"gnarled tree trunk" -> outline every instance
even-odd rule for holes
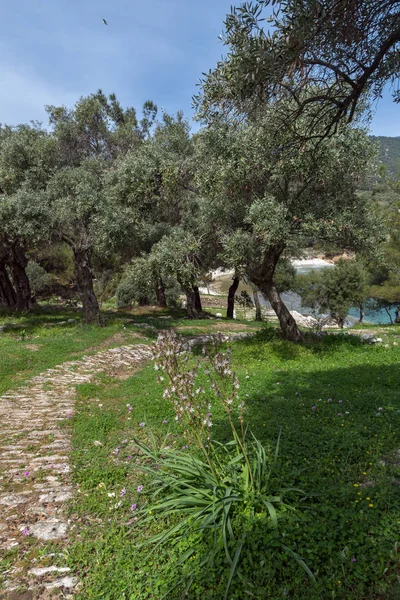
[[[273,280],[275,269],[279,259],[285,247],[282,243],[272,247],[265,253],[263,261],[258,267],[250,270],[247,275],[251,282],[261,290],[263,294],[267,297],[272,307],[278,318],[282,334],[285,339],[295,342],[301,341],[303,337],[293,317],[282,300]]]
[[[157,301],[157,305],[162,308],[165,308],[167,305],[165,292],[165,288],[163,280],[160,278],[156,281],[155,290]]]
[[[271,281],[264,282],[260,288],[267,297],[272,307],[278,318],[283,336],[287,340],[295,342],[301,341],[303,336],[298,328],[295,320],[282,300],[272,279]]]
[[[235,276],[234,275],[233,280],[233,281],[230,287],[229,286],[227,305],[227,318],[229,319],[233,319],[234,317],[234,313],[235,295],[239,285],[239,277]]]
[[[26,267],[28,263],[28,259],[22,249],[16,244],[12,244],[9,249],[9,265],[14,285],[16,296],[16,310],[23,312],[29,311],[35,306],[35,300],[32,295],[29,279],[26,271]]]
[[[186,308],[190,319],[199,319],[203,317],[200,298],[198,290],[196,292],[196,286],[190,288],[185,288],[186,300]]]
[[[6,266],[5,262],[0,262],[0,303],[8,308],[15,309],[17,304],[17,299],[16,294],[11,282]]]
[[[82,302],[85,318],[85,322],[88,324],[100,324],[100,311],[98,301],[94,291],[93,282],[93,275],[91,267],[91,260],[90,251],[86,249],[74,249],[74,263],[78,292]]]
[[[258,292],[255,288],[253,291],[253,296],[255,307],[255,320],[258,321],[262,321],[261,307],[259,299]]]

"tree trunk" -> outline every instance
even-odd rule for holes
[[[0,263],[0,303],[9,308],[14,309],[16,308],[17,300],[16,294],[11,282],[5,263]]]
[[[227,318],[230,319],[234,319],[234,315],[235,295],[239,285],[239,278],[235,276],[231,285],[229,288],[228,294],[227,309]]]
[[[279,293],[274,284],[273,280],[263,282],[263,285],[258,286],[268,299],[279,320],[282,333],[284,338],[290,341],[296,342],[301,341],[303,337],[302,334],[298,328],[295,320],[280,297]]]
[[[196,310],[200,313],[202,313],[202,308],[201,299],[198,286],[193,286],[193,290],[195,295],[195,306]]]
[[[364,306],[362,303],[360,303],[359,308],[359,323],[362,323],[365,315]]]
[[[332,315],[333,317],[336,321],[340,329],[343,329],[344,327],[345,318],[339,315]]]
[[[253,296],[255,307],[255,320],[258,321],[262,321],[261,307],[257,290],[255,288],[253,291]]]
[[[165,288],[163,280],[159,278],[156,283],[155,289],[157,301],[157,305],[162,308],[165,308],[167,305],[165,292]]]
[[[185,288],[186,300],[186,306],[189,318],[192,319],[199,319],[203,316],[201,308],[201,302],[200,305],[200,311],[198,307],[199,306],[198,289],[196,294],[195,287],[191,288]]]
[[[275,269],[279,259],[286,246],[282,243],[271,247],[265,252],[262,263],[247,272],[247,278],[260,290],[269,301],[279,320],[281,331],[284,338],[290,341],[297,342],[302,340],[303,336],[298,328],[295,320],[290,313],[280,296],[278,291],[275,286],[273,280]]]
[[[20,247],[14,244],[9,248],[9,265],[13,280],[16,294],[16,310],[23,312],[29,311],[35,306],[35,301],[32,295],[29,279],[26,272],[26,267],[29,261]]]
[[[98,301],[95,294],[93,286],[93,276],[91,268],[91,259],[89,250],[78,250],[74,249],[74,263],[78,292],[80,296],[84,310],[85,320],[86,324],[100,324],[100,311]]]
[[[390,320],[390,323],[393,324],[393,319],[389,309],[386,307],[384,307],[384,308],[388,315]]]

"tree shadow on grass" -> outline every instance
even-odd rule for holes
[[[289,499],[299,511],[300,524],[293,531],[282,528],[289,546],[303,557],[316,576],[318,592],[295,590],[298,598],[328,598],[326,586],[334,581],[335,598],[389,598],[379,593],[382,581],[389,582],[396,579],[399,562],[395,544],[400,534],[400,461],[390,461],[400,447],[400,372],[397,364],[361,364],[350,366],[327,366],[314,360],[313,364],[286,370],[280,380],[279,391],[272,386],[276,375],[257,373],[257,381],[243,385],[246,396],[246,420],[252,433],[264,443],[272,457],[281,430],[280,451],[273,482],[277,488],[291,486],[304,490],[305,494],[301,503],[289,494]],[[216,439],[229,439],[228,429],[224,417],[214,420]],[[339,344],[347,348],[347,340],[340,340]]]

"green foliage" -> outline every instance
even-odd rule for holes
[[[165,296],[167,306],[177,306],[180,290],[180,288],[176,281],[170,276],[166,276],[161,279],[161,273],[157,263],[152,256],[144,256],[134,260],[130,265],[128,270],[118,286],[116,292],[116,302],[117,308],[121,308],[131,306],[136,303],[140,305],[150,305],[157,304],[157,287],[162,285]]]
[[[169,276],[175,278],[183,288],[191,288],[196,285],[200,277],[201,271],[204,269],[202,248],[200,240],[192,233],[178,228],[175,228],[170,235],[163,238],[152,249],[151,259],[155,262],[162,276]]]
[[[296,275],[296,270],[293,266],[290,260],[281,259],[278,263],[274,275],[274,280],[277,288],[280,293],[286,292],[294,289],[295,285]]]
[[[128,272],[118,286],[116,294],[116,304],[118,308],[130,306],[134,303],[141,305],[155,304],[156,300],[155,289],[153,275],[149,262],[146,258],[138,258],[131,264]]]
[[[243,315],[245,319],[246,317],[246,310],[249,309],[253,308],[253,302],[250,296],[246,290],[242,290],[240,294],[235,296],[235,302],[243,311]]]
[[[225,21],[225,30],[221,38],[229,50],[216,66],[203,77],[201,91],[194,99],[200,118],[209,120],[246,118],[257,119],[259,107],[289,99],[295,99],[289,112],[278,114],[279,125],[290,131],[293,139],[299,141],[336,134],[342,123],[349,122],[373,100],[379,98],[385,85],[398,78],[400,65],[397,54],[400,38],[398,23],[398,6],[396,0],[373,3],[373,11],[370,3],[360,2],[355,11],[353,0],[330,0],[316,5],[315,0],[256,0],[232,8]],[[306,110],[311,117],[307,130],[300,132],[296,126]],[[397,102],[400,96],[395,90],[394,97]],[[322,129],[315,126],[323,123]]]
[[[315,313],[328,313],[342,328],[349,310],[353,306],[363,307],[369,293],[367,286],[368,280],[368,273],[365,268],[360,262],[347,260],[339,260],[334,268],[324,269],[321,273],[316,272],[305,275],[298,275],[296,288],[302,299],[302,304],[313,309]]]
[[[371,140],[379,142],[379,150],[378,159],[385,168],[390,176],[396,178],[400,175],[400,137],[376,136],[371,136]]]
[[[35,295],[49,290],[53,281],[53,276],[49,273],[41,266],[37,262],[30,260],[27,266],[27,272],[30,282],[32,290]]]

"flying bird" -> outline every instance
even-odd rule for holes
[[[102,19],[104,24],[107,25],[109,24],[107,22],[104,18]]]

